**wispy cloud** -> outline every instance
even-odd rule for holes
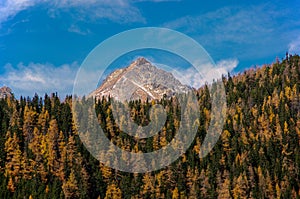
[[[216,49],[221,48],[220,53],[224,54],[224,49],[231,49],[234,57],[245,58],[253,56],[257,58],[265,57],[275,52],[276,53],[284,51],[288,42],[288,38],[292,30],[293,32],[296,21],[289,17],[292,12],[286,8],[278,8],[276,5],[267,3],[253,6],[227,6],[211,12],[204,13],[194,16],[185,16],[164,24],[167,28],[175,29],[193,36],[195,39],[206,47],[213,49],[218,52]]]
[[[92,32],[88,29],[83,29],[78,26],[79,25],[73,24],[68,28],[69,33],[70,32],[71,32],[82,35],[86,35],[91,33]]]
[[[15,15],[21,11],[26,9],[34,5],[35,5],[35,1],[31,0],[5,0],[1,3],[0,4],[0,25],[3,21],[4,22],[10,18],[14,17]]]
[[[227,75],[228,72],[232,72],[234,68],[238,65],[239,61],[236,59],[224,59],[226,60],[221,60],[217,62],[215,66],[210,65],[208,66],[200,66],[201,68],[202,74],[193,67],[188,68],[183,70],[177,70],[172,71],[173,74],[181,83],[189,85],[195,88],[198,88],[202,86],[206,83],[212,83],[213,80],[221,79],[222,75]]]
[[[193,33],[197,32],[199,35],[208,33],[211,34],[211,37],[218,41],[246,42],[256,42],[248,40],[249,35],[255,37],[255,36],[259,37],[263,34],[267,34],[274,31],[274,26],[276,22],[274,19],[279,14],[274,13],[272,9],[264,5],[259,6],[239,7],[224,7],[214,11],[210,12],[197,16],[186,16],[167,23],[164,25],[170,28],[177,29],[181,29],[189,33]]]
[[[138,8],[137,8],[130,3],[130,1],[122,0],[116,0],[112,1],[108,0],[5,0],[0,3],[0,24],[12,18],[20,12],[22,11],[38,5],[45,5],[49,12],[50,16],[55,17],[60,12],[67,12],[71,9],[76,9],[76,16],[73,17],[78,20],[89,20],[108,19],[112,21],[120,23],[137,22],[145,22],[145,20],[142,16]]]
[[[117,0],[113,1],[109,0],[58,0],[50,1],[52,0],[47,0],[51,8],[51,12],[56,12],[67,11],[70,9],[76,9],[76,16],[74,16],[75,20],[82,20],[87,21],[103,19],[108,19],[115,22],[121,23],[140,22],[144,23],[145,21],[138,8],[132,5],[129,1],[123,0]]]
[[[76,73],[79,65],[75,62],[71,64],[65,64],[61,66],[57,67],[51,64],[47,64],[31,63],[27,65],[20,63],[15,67],[8,63],[5,67],[5,72],[0,75],[0,84],[9,86],[17,95],[31,96],[35,93],[42,95],[46,93],[58,92],[62,98],[67,94],[71,94]]]

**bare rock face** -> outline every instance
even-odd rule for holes
[[[5,86],[4,86],[0,88],[0,99],[8,97],[6,98],[10,98],[12,95],[12,91],[9,87]]]
[[[141,99],[142,101],[151,100],[158,100],[164,97],[171,97],[177,93],[185,93],[192,90],[189,86],[184,85],[178,80],[170,73],[156,67],[144,58],[138,58],[127,67],[122,69],[118,69],[111,73],[104,81],[100,87],[90,94],[97,98],[107,97],[110,96],[117,100],[122,101],[136,100]]]

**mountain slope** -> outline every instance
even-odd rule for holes
[[[152,100],[161,99],[163,96],[170,97],[176,93],[181,92],[186,92],[192,89],[187,86],[182,84],[170,73],[156,67],[144,58],[138,58],[127,67],[122,69],[118,69],[111,73],[104,81],[101,86],[92,93],[92,95],[98,98],[111,96],[120,101],[141,99],[143,101],[147,100],[145,99]]]

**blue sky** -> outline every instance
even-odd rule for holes
[[[0,0],[0,85],[6,85],[12,88],[16,95],[32,96],[36,92],[41,95],[57,91],[63,98],[67,93],[71,94],[75,75],[80,65],[91,50],[104,40],[120,32],[134,28],[145,27],[164,27],[179,31],[191,37],[201,44],[215,61],[217,66],[225,72],[230,71],[236,73],[251,67],[273,62],[276,57],[283,58],[287,50],[292,54],[300,52],[300,5],[297,0],[283,1],[263,1],[259,0],[249,1],[222,0],[216,1],[179,0],[63,0]]]

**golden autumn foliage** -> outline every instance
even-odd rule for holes
[[[89,153],[80,139],[79,128],[75,124],[72,112],[72,96],[67,96],[65,100],[59,99],[57,95],[40,97],[13,99],[0,99],[0,198],[130,198],[171,198],[175,199],[198,198],[300,198],[299,166],[300,162],[300,56],[290,56],[281,62],[248,70],[241,74],[224,76],[219,81],[223,81],[226,90],[227,104],[226,117],[221,136],[211,152],[204,158],[199,158],[200,149],[210,123],[211,115],[211,102],[208,84],[195,91],[198,99],[200,114],[199,120],[192,125],[199,123],[197,134],[191,146],[180,158],[168,166],[159,170],[142,174],[121,172],[107,166]],[[99,123],[108,139],[123,150],[135,153],[145,153],[158,150],[169,144],[179,130],[181,123],[180,103],[174,98],[148,102],[134,101],[129,101],[130,115],[137,124],[146,126],[151,120],[148,111],[154,104],[162,104],[167,112],[167,120],[161,130],[154,137],[140,139],[130,136],[120,130],[129,123],[123,116],[120,128],[113,119],[111,99],[98,99],[94,108],[97,115],[93,116],[90,109],[89,116],[98,118]],[[166,160],[153,160],[139,159],[134,161],[143,166],[154,165]],[[114,162],[119,161],[114,155],[114,148],[110,147],[106,155],[111,157],[109,161]],[[94,141],[92,135],[88,134],[88,141]],[[185,137],[189,136],[189,132],[185,132]]]

